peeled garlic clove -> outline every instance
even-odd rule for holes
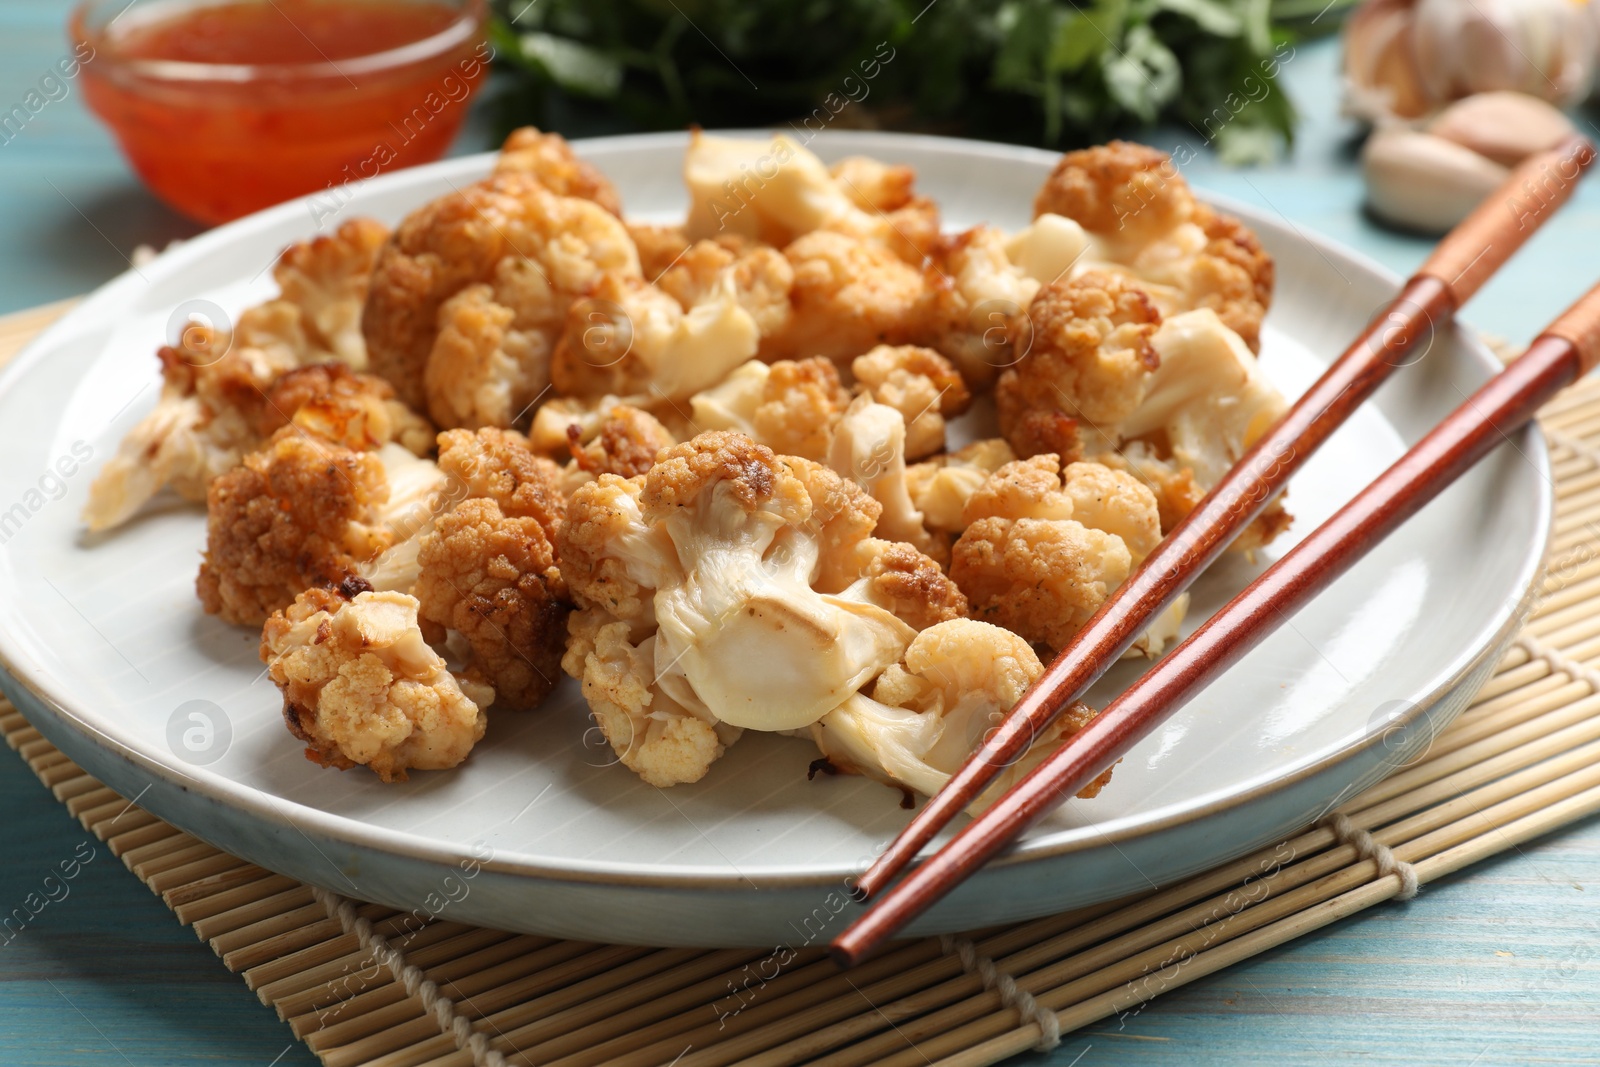
[[[1562,111],[1541,99],[1512,91],[1497,91],[1477,94],[1452,104],[1427,126],[1427,132],[1454,142],[1499,163],[1513,166],[1534,153],[1553,147],[1577,131]]]
[[[1399,126],[1377,130],[1368,140],[1361,154],[1370,210],[1380,218],[1405,228],[1427,233],[1441,233],[1454,226],[1507,178],[1510,169],[1450,140]]]

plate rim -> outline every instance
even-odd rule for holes
[[[1532,480],[1545,521],[1538,524],[1521,564],[1517,601],[1502,600],[1484,621],[1499,623],[1440,670],[1448,672],[1404,713],[1348,744],[1297,760],[1284,772],[1137,815],[1122,816],[1065,841],[1026,843],[988,865],[1001,868],[1053,858],[1161,832],[1241,808],[1355,758],[1382,743],[1385,733],[1426,719],[1434,706],[1512,638],[1532,606],[1550,549],[1555,495],[1549,479],[1550,458],[1537,420],[1520,433],[1538,475]],[[0,669],[67,728],[146,774],[251,819],[299,831],[312,829],[330,840],[412,860],[453,865],[469,856],[468,850],[307,805],[237,782],[205,767],[181,769],[127,744],[84,719],[9,655],[10,629],[0,623]],[[752,866],[724,874],[692,866],[669,867],[659,872],[620,869],[611,863],[565,859],[558,866],[519,854],[509,860],[499,851],[481,866],[506,874],[557,881],[688,890],[734,890],[758,882],[761,888],[795,888],[835,884],[864,870],[864,863],[799,872]],[[57,339],[144,280],[132,268],[96,289],[40,334],[0,370],[0,395],[6,394],[54,349]],[[1401,276],[1363,253],[1272,216],[1257,207],[1197,186],[1196,195],[1260,228],[1287,230],[1322,256],[1339,259],[1364,270],[1398,294]],[[822,131],[824,141],[891,144],[1040,163],[1054,162],[1061,154],[1038,148],[968,139],[876,131]],[[158,258],[177,263],[203,258],[246,232],[269,227],[308,206],[315,193],[274,206],[208,231]],[[380,190],[423,182],[442,172],[481,170],[488,173],[496,151],[446,159],[372,178],[360,188]],[[572,140],[576,150],[650,148],[686,143],[687,131],[670,131]],[[1471,357],[1491,372],[1503,366],[1459,316],[1450,327]],[[771,129],[709,130],[727,136],[769,136]]]

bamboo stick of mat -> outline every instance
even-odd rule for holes
[[[1430,501],[1535,416],[1540,407],[1600,363],[1600,288],[1598,284],[1546,329],[1517,360],[1497,374],[1343,508],[1306,537],[963,830],[938,853],[917,868],[834,940],[829,951],[843,965],[855,964],[1006,847],[1037,820],[1088,783]]]
[[[1080,697],[1270,502],[1308,458],[1435,329],[1449,323],[1455,313],[1570,196],[1596,152],[1586,139],[1576,136],[1561,146],[1531,157],[1443,241],[1393,301],[1165,539],[1071,639],[1002,722],[855,883],[853,891],[861,901],[876,895],[899,873],[1004,770],[1010,767],[1068,706]]]

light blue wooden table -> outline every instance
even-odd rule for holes
[[[1162,998],[1133,1017],[1071,1036],[1053,1055],[1017,1061],[1093,1067],[1105,1064],[1342,1064],[1350,1062],[1473,1065],[1600,1062],[1600,822],[1592,821],[1430,887],[1411,904],[1383,906]],[[0,1064],[243,1065],[289,1067],[316,1063],[303,1046],[96,841],[96,854],[61,899],[0,948]],[[75,86],[71,96],[50,104],[0,150],[0,313],[78,294],[114,276],[138,243],[158,246],[194,231],[140,190],[101,129],[84,113]],[[1422,260],[1428,244],[1382,231],[1363,218],[1348,129],[1334,115],[1334,51],[1320,45],[1302,48],[1286,67],[1291,92],[1308,116],[1294,158],[1280,167],[1229,173],[1202,156],[1187,169],[1191,180],[1290,217],[1300,228],[1329,235],[1403,272]],[[1600,184],[1593,183],[1472,305],[1470,320],[1509,339],[1523,339],[1600,276]],[[89,838],[13,755],[0,751],[0,912],[18,905]],[[65,47],[61,30],[66,5],[46,0],[5,0],[0,6],[0,112],[19,101]],[[460,150],[488,147],[482,126],[466,131]],[[1155,139],[1165,147],[1199,141],[1176,131]]]

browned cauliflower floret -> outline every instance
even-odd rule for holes
[[[941,534],[958,534],[964,527],[963,515],[968,501],[987,482],[990,475],[1018,457],[1003,439],[994,438],[977,441],[953,453],[945,453],[909,467],[905,478],[913,506],[923,515],[925,528]]]
[[[562,470],[552,461],[531,451],[527,439],[517,431],[485,428],[475,432],[457,429],[439,434],[439,468],[456,488],[454,492],[462,499],[489,499],[507,516],[535,518],[548,532],[557,528],[565,518],[566,500],[561,488]]]
[[[612,407],[601,421],[596,432],[587,442],[582,442],[582,428],[572,423],[568,434],[569,450],[572,458],[565,475],[565,484],[569,489],[606,473],[628,478],[648,472],[660,452],[677,442],[656,417],[638,408],[620,404]]]
[[[487,730],[483,707],[495,699],[490,688],[456,679],[423,638],[418,625],[416,600],[401,593],[367,591],[353,581],[342,591],[310,588],[265,622],[259,654],[284,698],[283,715],[290,732],[307,744],[306,757],[321,765],[344,769],[364,764],[386,782],[405,781],[408,769],[444,769],[458,766]]]
[[[663,273],[676,263],[692,243],[686,235],[682,224],[668,224],[625,220],[625,226],[635,245],[643,277],[648,281],[657,282]]]
[[[896,258],[879,244],[851,235],[823,230],[804,235],[785,248],[784,254],[793,267],[792,316],[788,330],[763,342],[762,358],[822,356],[840,362],[848,361],[877,345],[910,343],[926,332],[928,293],[922,272]]]
[[[638,277],[640,264],[632,241],[619,219],[591,200],[552,194],[536,176],[512,170],[444,196],[410,214],[382,250],[374,272],[362,320],[372,370],[389,380],[404,401],[416,408],[428,408],[424,374],[439,331],[439,311],[445,301],[469,285],[488,282],[496,288],[496,302],[512,308],[529,330],[563,322],[568,304],[593,286],[603,271]]]
[[[1146,146],[1116,141],[1064,155],[1035,200],[1035,215],[1058,215],[1079,223],[1093,238],[1085,263],[1128,272],[1142,282],[1165,315],[1208,307],[1254,351],[1259,350],[1261,323],[1273,291],[1274,265],[1254,234],[1238,220],[1199,203],[1167,154]]]
[[[321,363],[292,370],[280,376],[267,389],[258,415],[257,430],[263,440],[290,423],[318,436],[358,451],[375,451],[393,440],[417,455],[425,455],[433,449],[435,433],[430,423],[396,400],[392,387],[384,379],[353,371],[339,363]]]
[[[868,157],[851,156],[840,160],[829,168],[829,174],[856,206],[868,211],[893,212],[905,207],[914,200],[915,171],[911,166],[886,164]]]
[[[740,305],[731,285],[687,311],[669,294],[637,277],[607,273],[598,280],[588,297],[573,304],[551,363],[552,382],[562,396],[592,401],[607,397],[623,398],[637,406],[670,408],[725,377],[727,373],[756,354],[760,343],[759,328],[753,316]]]
[[[968,500],[963,517],[966,527],[952,550],[951,576],[971,601],[973,616],[1005,627],[1030,641],[1059,649],[1156,545],[1161,537],[1157,504],[1149,489],[1130,475],[1093,463],[1072,463],[1062,467],[1056,455],[1048,454],[1004,465]],[[1176,618],[1164,620],[1141,650],[1155,652],[1181,619],[1181,608]]]
[[[353,451],[290,426],[279,431],[262,450],[247,455],[242,464],[213,482],[208,494],[207,541],[196,589],[206,611],[238,624],[260,625],[268,615],[289,605],[299,593],[313,586],[335,586],[389,546],[392,537],[378,523],[378,507],[387,500],[388,488],[383,463],[376,453]]]
[[[777,456],[738,432],[711,431],[664,451],[646,475],[628,481],[609,474],[577,490],[559,537],[561,568],[577,605],[564,669],[582,679],[598,721],[625,763],[657,784],[698,779],[706,763],[677,763],[687,751],[712,759],[732,738],[729,729],[794,730],[813,722],[896,661],[917,628],[963,611],[962,597],[932,562],[906,546],[868,540],[879,507],[859,489],[827,468],[802,458]],[[674,742],[660,755],[639,747],[675,723]]]
[[[905,459],[915,461],[944,450],[946,421],[965,412],[971,403],[972,395],[956,368],[937,352],[924,347],[881,345],[856,358],[850,366],[856,382],[867,389],[875,400],[899,411],[906,422]]]
[[[366,346],[361,330],[361,317],[371,275],[379,253],[390,232],[387,227],[375,220],[357,217],[342,224],[335,233],[293,245],[282,254],[273,272],[282,294],[280,299],[300,310],[300,324],[311,345],[333,355],[358,371],[367,366]]]
[[[518,173],[533,176],[551,192],[560,196],[580,198],[594,202],[612,214],[620,217],[622,213],[621,201],[613,185],[596,167],[576,156],[567,140],[558,134],[546,133],[530,126],[514,130],[505,140],[495,166],[495,174]]]
[[[1015,342],[1025,353],[1016,365],[1000,375],[995,395],[1002,433],[1020,456],[1051,452],[1075,458],[1085,451],[1085,436],[1094,444],[1118,441],[1120,424],[1139,407],[1159,360],[1150,342],[1162,317],[1143,290],[1116,276],[1091,273],[1043,286],[1031,305]]]
[[[752,316],[763,339],[775,337],[787,330],[792,317],[791,292],[794,281],[794,269],[780,250],[744,239],[721,237],[696,242],[655,279],[655,284],[675,298],[686,311],[729,293]]]
[[[465,287],[443,303],[438,316],[438,333],[424,367],[423,386],[430,414],[441,426],[474,429],[482,426],[509,427],[519,422],[549,387],[554,328],[541,329],[538,322],[519,328],[517,310],[497,301],[495,288],[487,283]]]
[[[735,370],[719,384],[690,398],[694,425],[705,430],[739,430],[777,453],[819,460],[826,456],[833,430],[851,400],[832,361],[819,357],[796,361],[781,360],[769,365],[754,359]]]
[[[568,604],[554,556],[553,532],[534,517],[506,517],[493,499],[468,499],[440,518],[420,543],[420,574],[414,591],[421,619],[460,637],[470,651],[465,663],[469,674],[494,686],[497,705],[517,710],[535,707],[555,686],[565,645]]]

